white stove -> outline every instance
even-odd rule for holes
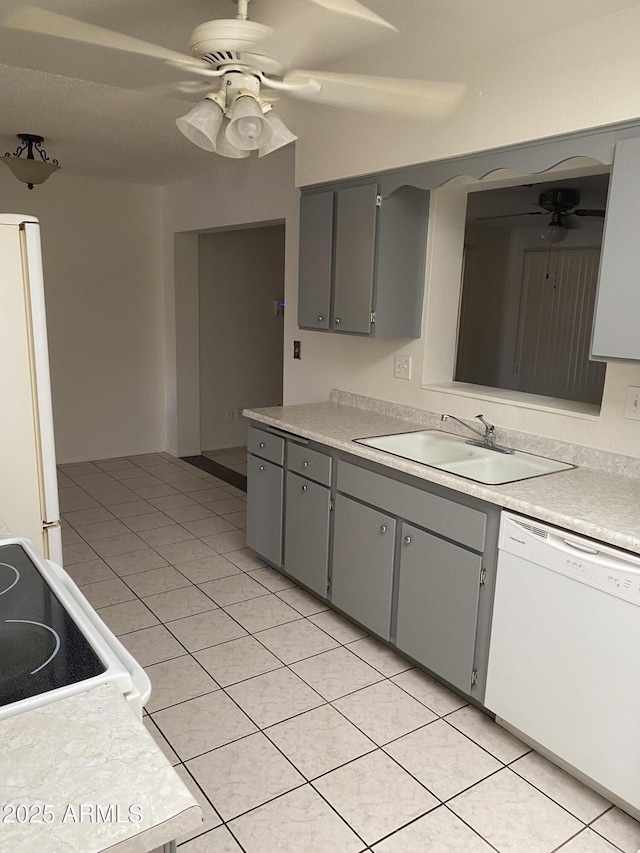
[[[101,619],[71,578],[60,566],[44,559],[29,540],[19,537],[0,540],[0,719],[85,691],[106,682],[114,682],[139,718],[151,692],[151,684],[145,672]]]

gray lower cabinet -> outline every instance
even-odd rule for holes
[[[338,493],[335,500],[333,559],[333,568],[331,584],[331,601],[336,606],[381,637],[388,640],[390,636],[391,608],[393,580],[395,527],[396,523],[394,518]]]
[[[275,464],[250,454],[248,458],[247,477],[247,545],[276,566],[281,566],[282,562],[283,475],[283,468]]]
[[[327,584],[330,508],[330,490],[325,486],[318,484],[289,471],[286,476],[286,503],[284,565],[285,571],[313,591],[324,597],[327,593]]]
[[[407,524],[403,524],[401,534],[397,612],[396,644],[398,648],[447,681],[466,693],[471,691],[475,649],[482,563],[481,556]]]

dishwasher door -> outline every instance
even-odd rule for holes
[[[628,811],[640,816],[640,616],[640,558],[538,522],[503,512],[501,527],[485,703],[501,722],[584,779]]]

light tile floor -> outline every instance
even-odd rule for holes
[[[181,840],[180,853],[357,853],[368,849],[380,853],[552,853],[635,853],[640,847],[640,825],[498,727],[491,720],[273,570],[244,545],[245,494],[224,482],[164,453],[60,466],[60,496],[64,526],[65,566],[106,621],[148,671],[154,687],[144,723],[203,807],[206,820],[199,831]]]

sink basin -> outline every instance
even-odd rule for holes
[[[468,444],[464,437],[434,429],[357,439],[353,440],[358,443],[485,484],[499,485],[567,470],[576,467],[571,464],[516,450],[513,454],[504,454],[491,449]]]

